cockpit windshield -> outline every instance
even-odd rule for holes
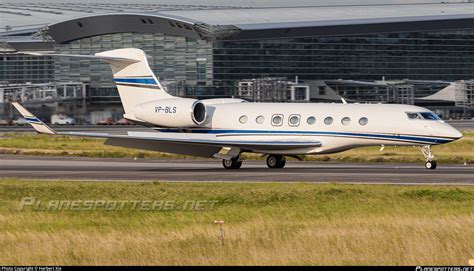
[[[431,120],[440,120],[440,118],[435,114],[431,112],[420,112],[419,114],[424,118],[422,119]]]
[[[409,119],[413,119],[430,120],[440,120],[440,118],[435,114],[431,112],[406,112],[407,115]]]

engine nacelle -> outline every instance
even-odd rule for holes
[[[133,111],[133,115],[138,119],[150,123],[160,126],[177,128],[184,127],[197,127],[201,125],[205,122],[207,114],[205,105],[201,102],[199,100],[186,98],[173,98],[167,99],[157,100],[137,105]]]

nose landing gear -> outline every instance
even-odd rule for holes
[[[284,156],[282,155],[268,155],[267,159],[266,160],[267,166],[270,168],[282,168],[285,166],[286,162],[286,160]]]
[[[431,146],[429,145],[423,145],[425,146],[420,146],[420,149],[426,160],[425,167],[428,169],[436,169],[437,166],[437,162],[434,160],[434,156],[431,151]]]
[[[425,167],[428,169],[435,169],[437,166],[437,162],[435,161],[428,161],[425,163]]]

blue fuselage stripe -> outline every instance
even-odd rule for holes
[[[115,78],[115,82],[120,83],[124,83],[141,84],[148,84],[155,85],[157,84],[154,78]]]
[[[439,144],[447,143],[453,141],[454,139],[441,138],[435,137],[430,137],[418,136],[386,134],[363,133],[341,132],[308,131],[290,131],[268,130],[221,130],[217,129],[213,130],[199,129],[190,130],[191,133],[224,134],[229,135],[243,135],[247,134],[254,135],[260,134],[261,135],[269,134],[280,135],[311,135],[322,136],[320,135],[343,137],[352,137],[372,139],[389,140],[399,141],[416,142]],[[164,132],[177,132],[177,129],[159,129],[159,131]]]

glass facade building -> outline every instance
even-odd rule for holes
[[[175,87],[176,94],[183,96],[205,97],[210,96],[233,96],[237,94],[238,82],[242,80],[272,77],[284,77],[291,80],[297,77],[301,80],[359,80],[363,81],[388,80],[448,81],[467,80],[474,78],[474,30],[459,31],[417,32],[325,37],[311,37],[268,39],[237,41],[209,41],[163,34],[124,33],[110,34],[79,39],[67,43],[54,45],[54,52],[68,54],[92,54],[102,51],[121,48],[134,47],[143,49],[149,57],[149,64],[160,80]],[[89,84],[89,95],[99,101],[118,100],[116,89],[113,83],[109,66],[104,62],[70,58],[52,58],[5,53],[0,56],[0,80],[11,83],[77,82],[85,82]],[[422,91],[415,91],[415,98],[431,94],[440,89],[417,84]],[[357,99],[357,88],[350,87],[339,90],[343,96]],[[368,95],[369,89],[360,97]]]
[[[311,37],[280,39],[233,41],[215,42],[213,48],[213,70],[214,84],[226,89],[224,93],[231,94],[235,92],[235,82],[242,79],[266,77],[282,77],[293,78],[298,77],[304,80],[331,80],[344,79],[370,81],[377,80],[399,80],[403,79],[418,80],[438,80],[449,81],[466,80],[474,78],[474,29],[465,31],[393,33],[350,36],[320,37]]]
[[[141,48],[146,52],[150,66],[167,90],[173,95],[200,98],[239,96],[257,101],[339,101],[342,96],[349,101],[377,103],[382,102],[426,105],[432,109],[437,106],[456,110],[462,108],[463,115],[474,107],[471,83],[474,78],[474,16],[468,12],[474,5],[455,0],[439,3],[395,3],[387,4],[320,6],[315,2],[315,6],[266,8],[190,5],[130,4],[120,9],[114,4],[63,3],[46,7],[29,3],[0,5],[0,13],[4,14],[5,20],[0,22],[0,85],[21,84],[85,82],[86,101],[78,105],[101,110],[109,105],[117,111],[121,110],[118,94],[108,64],[95,60],[68,58],[32,56],[16,53],[23,51],[53,51],[59,54],[92,54],[103,51],[130,47]],[[285,81],[288,86],[270,90],[257,100],[251,90],[263,85],[271,86]],[[438,100],[432,95],[450,86],[453,81],[457,86],[454,95]]]
[[[166,82],[179,82],[183,89],[179,90],[180,95],[195,96],[236,96],[238,81],[246,79],[273,77],[285,77],[289,79],[297,77],[301,80],[336,80],[340,79],[370,81],[379,80],[410,80],[447,81],[468,80],[474,78],[474,30],[464,31],[395,33],[351,36],[315,37],[212,42],[162,34],[118,33],[86,38],[55,46],[55,52],[69,54],[91,54],[102,51],[120,48],[135,47],[145,50],[149,57],[149,64],[160,79]],[[59,58],[54,60],[54,81],[75,81],[90,82],[91,96],[98,97],[117,96],[108,65],[97,61]],[[415,93],[415,98],[428,95],[437,89],[431,89]],[[345,93],[355,99],[354,93]]]
[[[54,61],[49,57],[42,57],[18,54],[10,53],[2,53],[0,56],[0,82],[12,84],[39,83],[45,83],[54,81]]]
[[[429,25],[434,25],[433,29],[445,28],[434,19],[431,23],[417,22],[411,26],[411,31],[396,32],[378,31],[371,28],[370,34],[360,34],[364,29],[342,34],[326,33],[318,27],[319,21],[309,28],[301,25],[300,18],[291,18],[277,31],[269,27],[280,24],[273,10],[235,9],[236,15],[244,18],[251,11],[262,17],[255,26],[251,21],[236,25],[220,23],[229,19],[218,17],[209,24],[201,22],[210,14],[219,15],[221,11],[203,12],[176,13],[178,17],[140,13],[136,15],[120,14],[81,17],[48,26],[23,41],[49,44],[54,52],[60,54],[82,54],[89,55],[103,51],[131,47],[143,49],[148,56],[149,65],[169,92],[174,95],[200,98],[242,96],[245,83],[264,80],[299,81],[309,85],[317,81],[318,88],[331,90],[333,102],[341,96],[351,101],[376,103],[381,102],[416,104],[420,98],[427,97],[448,86],[452,82],[474,80],[474,28],[466,21],[456,21],[451,28],[456,30],[418,30]],[[0,82],[8,84],[85,82],[88,103],[112,103],[119,106],[119,98],[108,64],[95,60],[72,58],[44,57],[16,54],[12,48],[2,47],[3,43],[13,46],[6,37],[0,45]],[[311,95],[303,95],[304,91],[297,90],[293,93],[295,100],[316,101],[330,101],[316,89],[311,89]],[[347,16],[342,7],[332,10],[331,19],[338,18],[342,23]],[[462,99],[464,108],[474,108],[474,100]],[[282,97],[290,97],[289,92],[270,97],[281,97],[270,101],[283,101]],[[461,103],[452,100],[442,105],[456,107]],[[315,8],[302,14],[310,15],[322,10]],[[400,16],[405,14],[403,5],[397,8]],[[100,23],[111,22],[110,27],[101,27]],[[455,10],[455,16],[464,13],[460,10]],[[442,6],[443,10],[459,6]],[[222,14],[235,11],[223,9]],[[364,20],[373,16],[366,13]],[[245,30],[245,23],[252,26]],[[401,23],[391,30],[405,25]],[[346,29],[338,24],[337,29]],[[276,18],[274,22],[265,18]],[[350,29],[358,28],[349,24]],[[362,19],[352,18],[357,22]]]

